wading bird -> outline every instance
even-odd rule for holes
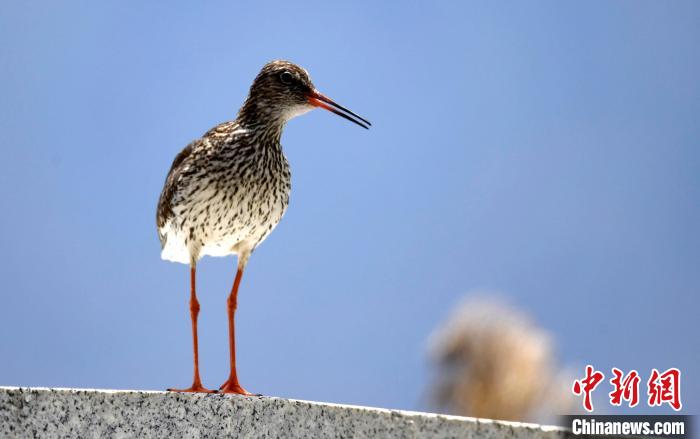
[[[252,252],[271,232],[281,219],[288,207],[291,173],[280,143],[282,131],[287,121],[318,107],[328,110],[366,129],[371,125],[368,121],[336,103],[316,90],[305,69],[286,61],[274,61],[265,65],[255,79],[248,95],[235,120],[218,125],[184,148],[173,161],[157,205],[157,225],[163,259],[190,265],[190,299],[189,304],[192,328],[194,360],[194,376],[192,385],[186,389],[168,389],[180,392],[214,392],[202,386],[199,374],[197,320],[200,307],[196,295],[196,264],[204,255],[217,256],[237,255],[237,272],[227,301],[230,359],[229,379],[219,388],[222,393],[250,394],[239,383],[236,371],[235,342],[235,317],[238,290],[245,266]]]

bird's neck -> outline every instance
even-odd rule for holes
[[[285,115],[274,111],[268,107],[264,106],[261,102],[248,98],[239,111],[236,121],[242,127],[252,131],[261,138],[262,143],[279,145],[283,129],[288,119]]]

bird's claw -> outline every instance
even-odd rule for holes
[[[247,396],[262,396],[259,394],[254,394],[247,391],[238,384],[236,383],[230,384],[228,379],[225,383],[220,386],[218,393],[227,394],[237,394]]]
[[[190,387],[186,389],[182,389],[168,388],[167,390],[168,392],[185,393],[217,393],[217,391],[208,389],[199,384],[200,385],[193,385]]]

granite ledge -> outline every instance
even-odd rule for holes
[[[233,395],[181,394],[157,391],[102,390],[79,389],[0,387],[0,438],[46,437],[113,438],[154,438],[158,437],[189,438],[249,437],[262,438],[420,438],[547,439],[570,438],[571,434],[563,428],[547,426],[452,416],[285,399],[273,397],[248,397]]]

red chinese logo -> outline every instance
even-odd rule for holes
[[[640,378],[636,370],[632,370],[625,376],[622,370],[613,367],[612,370],[614,377],[609,381],[614,387],[613,391],[609,393],[611,405],[620,406],[622,400],[628,401],[629,407],[635,407],[639,402],[639,386]]]
[[[680,395],[680,370],[676,368],[671,368],[662,373],[656,369],[652,369],[647,385],[648,391],[648,403],[650,407],[662,405],[667,402],[674,410],[679,411],[682,407]],[[614,389],[608,394],[611,405],[620,406],[623,401],[627,401],[629,407],[637,406],[640,398],[639,393],[640,376],[636,370],[632,370],[627,374],[618,368],[612,367],[613,376],[609,381]],[[595,370],[593,366],[587,364],[584,378],[574,381],[572,390],[575,395],[583,395],[583,406],[588,412],[593,412],[592,393],[604,379],[604,373]]]
[[[659,406],[667,402],[674,410],[679,411],[682,406],[680,399],[680,377],[681,373],[679,369],[675,368],[671,368],[660,374],[657,369],[652,369],[651,375],[647,384],[648,388],[648,406]]]
[[[579,395],[584,394],[584,400],[583,405],[586,410],[590,412],[594,411],[591,399],[591,394],[604,378],[604,374],[598,371],[594,371],[593,366],[589,365],[586,368],[586,376],[581,380],[574,381],[573,386],[573,394]]]

